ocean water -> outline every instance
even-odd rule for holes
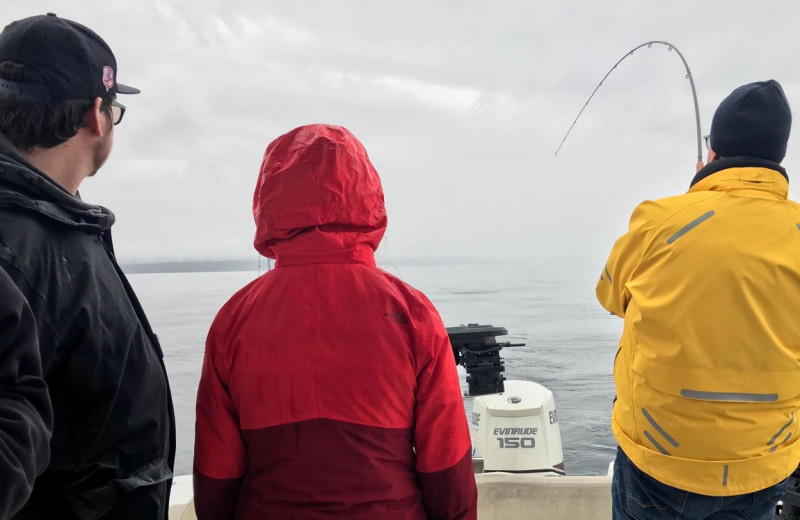
[[[567,475],[604,475],[614,456],[616,445],[610,430],[610,415],[614,395],[612,364],[623,322],[604,311],[595,300],[594,289],[599,273],[588,269],[550,270],[533,267],[522,261],[484,262],[475,261],[429,265],[390,264],[380,266],[424,292],[438,309],[446,326],[476,323],[505,327],[510,334],[497,340],[527,345],[502,349],[507,379],[534,380],[553,391],[559,418]],[[232,294],[260,274],[252,272],[177,273],[135,274],[129,277],[163,346],[176,409],[178,449],[175,474],[191,474],[194,434],[194,409],[206,334],[217,311]],[[466,389],[464,369],[459,367],[463,388]],[[465,398],[466,409],[472,408],[470,398]]]

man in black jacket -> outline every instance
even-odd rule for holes
[[[117,83],[116,61],[109,47],[97,34],[80,24],[49,14],[12,22],[0,34],[0,263],[28,299],[37,324],[43,372],[49,388],[54,415],[50,465],[36,481],[31,498],[15,518],[166,520],[175,449],[174,415],[162,352],[136,297],[114,258],[110,232],[115,216],[105,208],[82,201],[77,191],[82,181],[97,172],[111,152],[115,124],[120,122],[126,108],[116,101],[116,94],[134,94],[139,90]]]
[[[0,495],[0,519],[9,518],[25,504],[32,489],[35,477],[47,467],[50,451],[49,442],[52,425],[52,411],[46,385],[43,379],[34,319],[25,299],[4,270],[0,269],[0,481],[2,488]]]

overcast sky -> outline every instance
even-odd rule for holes
[[[639,49],[610,75],[579,120],[557,157],[553,153],[600,78],[629,50],[649,40],[668,40],[682,52],[692,71],[697,90],[703,135],[707,133],[715,106],[734,88],[745,83],[773,78],[781,82],[797,114],[800,109],[799,1],[686,0],[484,1],[456,0],[385,1],[143,0],[2,1],[3,22],[50,11],[92,27],[110,44],[117,57],[120,82],[141,88],[142,95],[120,97],[129,110],[116,132],[114,153],[104,168],[80,188],[84,200],[107,206],[116,213],[115,244],[122,262],[254,258],[252,194],[264,149],[272,139],[304,123],[328,123],[346,126],[363,142],[383,181],[390,227],[378,252],[378,262],[407,257],[521,257],[602,265],[615,239],[625,231],[632,208],[640,201],[684,192],[696,169],[695,115],[690,85],[679,57],[664,46]],[[793,133],[785,165],[792,180],[800,177],[800,131]],[[796,182],[789,196],[797,200],[800,190]]]

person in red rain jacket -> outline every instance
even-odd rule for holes
[[[198,393],[194,461],[195,506],[199,519],[328,518],[334,516],[350,519],[476,519],[477,493],[471,462],[471,444],[454,360],[446,331],[435,308],[423,294],[375,266],[374,254],[387,225],[382,186],[362,144],[345,127],[311,125],[298,128],[274,140],[266,150],[254,195],[255,249],[276,261],[275,267],[236,293],[218,313],[209,332]]]

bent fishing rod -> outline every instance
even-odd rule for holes
[[[646,46],[649,48],[654,44],[659,44],[667,46],[669,51],[674,50],[680,58],[686,71],[686,77],[690,82],[694,104],[696,124],[697,152],[697,170],[703,167],[702,155],[700,118],[696,91],[691,71],[682,53],[671,43],[664,41],[649,41],[639,45],[624,55],[606,74],[599,83],[591,94],[571,125],[555,152],[555,155],[557,155],[573,128],[593,97],[600,87],[608,77],[617,67],[620,63],[630,56],[637,50]]]

